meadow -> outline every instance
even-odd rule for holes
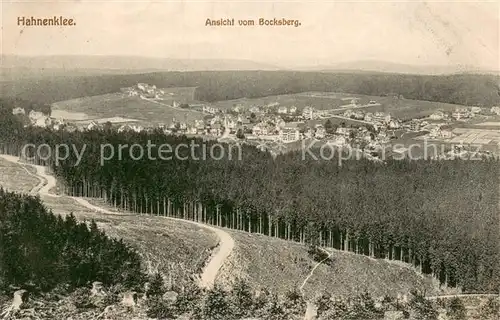
[[[387,295],[395,297],[399,294],[404,294],[414,289],[425,291],[430,295],[440,291],[435,281],[429,277],[420,275],[412,268],[405,264],[394,261],[378,260],[356,254],[334,250],[329,264],[323,263],[319,265],[303,287],[306,298],[315,298],[323,292],[327,292],[333,295],[339,295],[352,297],[364,292],[368,292],[375,297],[381,297]],[[227,230],[235,240],[237,244],[231,256],[228,264],[222,267],[233,269],[233,277],[238,277],[247,281],[252,288],[257,289],[266,288],[271,291],[283,294],[290,290],[299,288],[317,263],[308,252],[307,246],[297,243],[255,234],[232,230]],[[227,272],[221,272],[217,280],[224,280],[227,284]]]
[[[52,105],[53,112],[59,112],[82,113],[86,114],[89,119],[94,119],[116,117],[135,119],[142,123],[157,124],[161,123],[168,124],[175,118],[179,121],[189,122],[203,118],[203,113],[169,107],[175,100],[179,103],[184,103],[189,100],[190,90],[183,88],[171,88],[166,91],[165,98],[161,103],[156,103],[144,100],[136,96],[132,97],[127,96],[121,93],[116,93],[80,98],[57,102]]]
[[[452,111],[461,105],[418,100],[402,99],[389,96],[384,97],[345,93],[325,92],[305,92],[302,93],[272,96],[252,99],[245,98],[225,101],[219,101],[213,104],[220,108],[227,110],[237,105],[241,105],[246,107],[267,105],[276,102],[283,106],[291,107],[296,106],[299,110],[304,107],[311,106],[319,110],[342,109],[334,112],[337,113],[342,113],[349,108],[344,106],[349,105],[351,98],[358,98],[358,105],[366,105],[371,101],[375,101],[381,105],[369,106],[357,109],[366,112],[382,112],[389,113],[393,116],[398,118],[407,119],[427,116],[439,110],[448,111]]]

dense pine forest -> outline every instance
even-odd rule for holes
[[[406,261],[425,273],[433,275],[448,286],[459,286],[467,292],[496,292],[500,284],[498,229],[499,225],[498,207],[499,165],[497,160],[473,161],[387,161],[384,165],[362,160],[344,161],[341,167],[335,159],[330,161],[302,160],[300,154],[289,153],[275,158],[250,146],[242,146],[242,159],[238,161],[235,153],[229,160],[229,150],[236,150],[224,144],[227,151],[220,161],[208,157],[203,161],[202,148],[196,148],[195,157],[191,157],[189,148],[182,148],[185,159],[160,160],[157,149],[151,148],[151,156],[158,160],[148,160],[147,156],[134,161],[127,148],[118,156],[100,163],[100,146],[108,144],[118,151],[118,145],[140,144],[146,152],[148,141],[156,145],[169,144],[173,148],[182,143],[190,145],[191,140],[185,137],[167,136],[161,132],[141,133],[119,133],[110,130],[79,132],[52,132],[45,129],[23,128],[14,120],[2,123],[0,152],[19,156],[24,145],[28,143],[39,145],[46,143],[54,150],[56,145],[63,143],[79,150],[86,146],[83,158],[78,165],[75,153],[71,152],[70,157],[56,165],[53,157],[44,157],[43,153],[33,160],[37,164],[49,165],[60,180],[62,190],[69,195],[104,198],[114,206],[139,213],[178,217],[280,238],[351,251],[373,257]],[[210,151],[210,142],[195,140],[198,145],[205,144]]]
[[[96,223],[77,222],[74,216],[70,215],[65,218],[55,215],[44,207],[39,198],[7,192],[0,188],[0,293],[7,292],[13,288],[29,288],[33,291],[48,291],[57,287],[65,287],[72,289],[87,285],[93,281],[99,281],[107,285],[120,283],[127,288],[140,288],[145,279],[141,269],[141,265],[139,255],[121,241],[108,238],[103,232],[98,229]]]
[[[3,96],[18,97],[43,103],[52,103],[57,101],[116,92],[122,87],[131,86],[139,82],[144,82],[161,87],[197,87],[194,99],[208,102],[241,98],[254,98],[273,95],[297,93],[307,91],[328,91],[379,96],[388,95],[401,95],[407,99],[422,100],[476,106],[492,106],[500,104],[499,76],[490,75],[459,74],[453,75],[431,76],[398,74],[370,73],[295,72],[291,71],[199,71],[197,72],[162,72],[126,75],[78,76],[73,77],[63,76],[41,79],[26,79],[0,82],[0,90]]]

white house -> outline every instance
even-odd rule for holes
[[[434,120],[440,120],[444,119],[444,113],[442,111],[438,111],[434,113],[429,116],[429,119]]]
[[[349,129],[344,127],[338,127],[336,131],[336,134],[341,135],[348,136],[349,134]]]
[[[202,112],[211,114],[215,114],[217,111],[218,110],[214,108],[209,106],[203,105]]]
[[[225,128],[234,129],[237,125],[236,121],[231,117],[229,117],[225,116],[224,121],[224,126]]]
[[[210,125],[212,125],[212,126],[221,121],[220,117],[216,115],[215,117],[214,115],[214,117],[210,119]]]
[[[500,115],[500,107],[498,106],[494,106],[496,107],[492,107],[490,110],[490,112],[496,114],[496,115]]]
[[[346,110],[343,114],[343,116],[349,118],[355,114],[352,110],[348,109],[350,110]]]
[[[323,139],[325,137],[326,133],[326,132],[325,128],[321,125],[317,125],[316,128],[315,134],[315,138],[319,139]]]
[[[142,126],[138,125],[133,125],[132,128],[133,131],[138,132],[144,131],[144,128]]]
[[[18,107],[17,107],[13,109],[12,112],[13,115],[18,115],[20,114],[25,115],[25,109]]]
[[[365,115],[364,114],[362,111],[357,111],[352,114],[353,115],[355,119],[359,120],[363,120]]]
[[[399,122],[398,121],[393,119],[394,120],[391,120],[388,124],[388,128],[391,129],[399,129],[401,126]]]
[[[65,122],[61,119],[59,120],[57,120],[53,121],[52,126],[53,129],[57,131],[62,129],[65,124]]]
[[[470,111],[475,114],[480,113],[481,113],[482,110],[481,107],[473,106],[475,107],[471,107]]]
[[[297,111],[297,107],[293,106],[292,105],[289,109],[289,113],[291,114],[295,114]]]
[[[302,115],[304,118],[309,120],[313,119],[313,115],[314,111],[312,107],[305,107],[303,110]]]
[[[252,134],[258,136],[262,134],[262,127],[259,125],[255,125],[252,129]]]
[[[34,126],[43,127],[47,127],[52,125],[52,119],[46,116],[41,112],[39,112],[32,110],[28,115],[32,125]]]
[[[100,128],[99,127],[99,126],[96,122],[92,121],[91,121],[89,125],[87,127],[88,130],[92,130]]]
[[[276,126],[277,129],[282,128],[286,126],[286,122],[281,118],[277,117],[274,122],[275,122]]]
[[[126,124],[125,124],[121,126],[120,126],[117,131],[120,133],[128,131],[132,131],[133,129],[130,125]]]
[[[373,121],[373,114],[371,113],[366,113],[364,117],[364,121],[370,122]]]
[[[440,137],[445,139],[449,139],[453,137],[454,136],[452,132],[448,130],[441,130],[440,133]]]
[[[282,142],[291,142],[298,141],[300,138],[300,133],[298,129],[296,128],[294,128],[286,127],[281,130],[279,135]]]
[[[231,110],[236,113],[240,113],[242,111],[242,107],[239,103],[238,105],[233,106]]]
[[[250,113],[259,113],[261,112],[260,108],[256,106],[252,106],[249,110]]]
[[[287,114],[288,112],[288,110],[286,106],[280,106],[277,111],[280,114]]]

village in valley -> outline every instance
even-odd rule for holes
[[[497,152],[500,141],[500,107],[496,106],[491,108],[457,106],[454,110],[437,110],[427,115],[399,118],[392,116],[390,112],[376,111],[383,104],[375,100],[363,101],[364,99],[345,94],[329,108],[316,108],[314,104],[298,107],[293,104],[283,104],[276,101],[261,103],[247,99],[246,103],[236,102],[229,106],[220,106],[216,103],[189,103],[166,88],[161,90],[154,85],[139,83],[133,86],[120,89],[119,96],[155,104],[172,111],[179,111],[178,115],[164,121],[146,122],[119,116],[79,120],[71,119],[71,113],[57,113],[48,116],[36,111],[30,111],[28,115],[23,108],[15,108],[12,113],[27,116],[27,125],[70,131],[107,128],[119,131],[136,131],[134,132],[161,130],[166,134],[196,136],[228,143],[249,143],[274,153],[297,149],[301,142],[324,144],[340,148],[353,148],[364,151],[368,158],[377,160],[382,152],[390,149],[391,153],[400,155],[408,151],[407,144],[424,141],[432,141],[446,145],[446,154],[433,155],[432,157],[452,158],[458,154],[472,153],[483,156],[498,156]],[[302,93],[308,96],[329,98],[330,93]],[[195,115],[194,119],[187,120],[186,114]],[[405,99],[396,95],[393,99]],[[392,148],[396,143],[400,145],[396,148]],[[67,114],[69,119],[63,118]]]

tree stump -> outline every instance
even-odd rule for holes
[[[91,296],[105,296],[106,293],[104,292],[103,285],[101,282],[97,282],[97,281],[92,283]]]
[[[18,290],[14,292],[14,298],[12,304],[12,310],[20,310],[20,308],[22,305],[22,304],[27,302],[29,297],[29,293],[25,290]]]
[[[177,299],[178,295],[175,291],[169,291],[164,294],[163,294],[162,298],[163,300],[171,303],[175,303]]]
[[[123,297],[121,303],[123,306],[128,307],[133,307],[136,305],[137,301],[137,296],[136,292],[135,292],[128,291],[123,293]]]

